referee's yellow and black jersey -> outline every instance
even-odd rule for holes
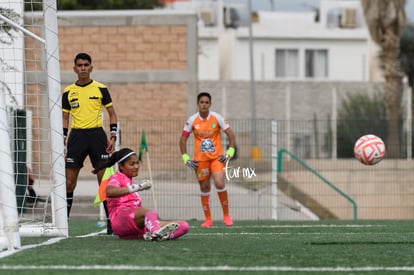
[[[75,83],[65,88],[62,98],[62,111],[65,112],[70,113],[72,117],[71,124],[71,129],[89,129],[102,127],[102,113],[103,107],[108,107],[112,106],[112,100],[107,87],[103,84],[93,80],[89,83],[81,86]]]

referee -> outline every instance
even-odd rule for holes
[[[110,94],[106,86],[90,78],[90,75],[93,69],[91,56],[86,53],[80,53],[75,56],[73,69],[79,79],[73,84],[65,88],[62,98],[63,128],[64,142],[66,146],[67,150],[65,158],[66,186],[67,194],[67,212],[69,216],[72,205],[74,192],[80,170],[86,157],[89,156],[94,169],[102,159],[102,155],[113,153],[117,136],[117,117]],[[110,122],[110,138],[108,139],[103,127],[102,115],[103,107],[105,107],[108,113]],[[103,202],[108,219],[107,224],[107,234],[113,234],[108,215],[106,201]],[[98,185],[101,181],[104,171],[102,168],[97,174]],[[70,117],[71,119],[70,133],[68,136],[68,132]]]

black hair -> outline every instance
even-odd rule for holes
[[[123,148],[118,151],[116,151],[109,155],[108,159],[99,162],[92,172],[92,173],[96,174],[101,170],[105,168],[110,167],[117,163],[122,164],[130,158],[130,156],[136,154],[132,149],[127,148]],[[128,154],[129,156],[125,158]]]
[[[211,101],[211,95],[207,92],[202,92],[198,94],[197,99],[197,104],[201,98],[202,97],[206,96],[207,98],[208,96],[210,103]]]
[[[75,56],[74,60],[74,64],[76,65],[76,61],[79,59],[85,60],[89,61],[90,64],[92,64],[92,59],[90,55],[86,53],[79,53]]]

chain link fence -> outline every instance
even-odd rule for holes
[[[265,119],[261,120],[228,120],[236,136],[237,149],[236,158],[230,162],[231,167],[226,170],[227,184],[229,191],[231,212],[235,219],[270,219],[274,218],[282,220],[299,219],[343,219],[414,218],[414,188],[411,183],[414,179],[411,159],[386,159],[374,166],[364,166],[353,158],[336,158],[337,146],[333,140],[332,121],[277,121]],[[179,140],[185,120],[130,120],[121,122],[121,146],[139,150],[142,129],[146,131],[146,139],[149,150],[148,155],[144,155],[140,178],[149,178],[149,161],[154,182],[155,199],[149,192],[142,195],[148,207],[157,206],[163,218],[202,219],[199,188],[192,171],[182,164],[179,148]],[[213,186],[211,200],[214,219],[221,219],[221,208]],[[276,155],[283,148],[305,163],[306,168],[288,154]],[[188,147],[190,154],[193,146],[190,137]],[[227,144],[225,134],[222,143]],[[354,148],[347,148],[352,154]],[[278,174],[278,161],[281,169]]]

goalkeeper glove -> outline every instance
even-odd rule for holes
[[[196,170],[198,167],[197,161],[195,160],[191,160],[189,155],[187,154],[183,154],[182,157],[182,159],[185,165],[186,165],[190,168],[194,170]]]
[[[152,184],[150,180],[143,180],[142,182],[138,184],[134,184],[130,185],[127,186],[129,194],[130,193],[132,193],[144,190],[150,189],[152,186]]]
[[[220,155],[219,157],[219,161],[224,163],[225,162],[232,158],[233,158],[233,157],[235,153],[235,149],[233,147],[229,147],[226,152],[226,153],[225,157],[224,155]]]

